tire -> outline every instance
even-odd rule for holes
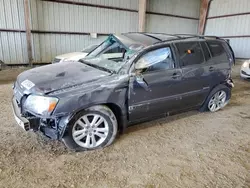
[[[223,108],[229,103],[231,96],[231,88],[228,87],[224,85],[220,85],[216,87],[211,91],[206,100],[200,109],[201,113],[202,112],[206,111],[215,112],[222,109]],[[216,99],[216,103],[220,103],[220,105],[216,104],[220,107],[214,109],[214,110],[211,108],[212,102],[217,96],[218,94],[220,95],[221,93],[221,96],[223,92],[225,96],[225,100],[220,101]]]
[[[94,106],[87,109],[76,114],[71,120],[68,125],[68,135],[63,140],[63,141],[67,147],[76,151],[80,151],[93,150],[106,147],[113,143],[117,134],[118,125],[117,120],[112,110],[107,107],[108,106],[99,105],[98,106]]]

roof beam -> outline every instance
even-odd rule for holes
[[[32,48],[31,31],[30,15],[29,0],[24,0],[24,9],[25,21],[25,25],[27,46],[28,57],[29,65],[32,66],[33,57],[32,52]]]
[[[202,35],[204,34],[205,30],[205,28],[207,20],[208,13],[211,1],[212,0],[201,0],[200,14],[199,25],[199,34]]]
[[[147,0],[139,0],[139,32],[145,32],[146,24],[146,10]]]

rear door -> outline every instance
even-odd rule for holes
[[[178,49],[180,65],[182,70],[182,83],[184,87],[184,91],[182,95],[182,103],[180,104],[180,108],[185,109],[194,107],[199,106],[203,103],[209,91],[209,82],[208,80],[210,75],[206,68],[206,62],[202,48],[202,47],[199,41],[187,41],[189,42],[184,42],[176,43],[176,48]]]
[[[226,45],[227,45],[226,42],[211,40],[212,41],[207,41],[207,45],[211,54],[212,58],[209,62],[212,79],[210,85],[211,83],[211,87],[213,87],[217,85],[226,80],[231,73],[231,62],[232,60],[230,54],[227,53],[225,44]]]

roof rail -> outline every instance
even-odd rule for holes
[[[173,39],[169,39],[158,42],[154,43],[157,44],[165,42],[168,42],[173,41],[180,40],[184,39],[182,40],[192,38],[194,37],[183,37],[179,38],[180,37]]]
[[[164,41],[159,38],[151,35],[150,35],[146,33],[140,33],[151,38],[158,40],[160,42]]]
[[[159,34],[169,36],[180,38],[183,38],[179,36],[174,34],[160,33],[151,33],[152,34]],[[147,33],[147,34],[151,34],[149,33]]]
[[[130,33],[138,33],[146,35],[155,34],[159,34],[163,35],[170,36],[178,38],[182,38],[180,36],[173,34],[162,33],[152,32],[127,32]]]
[[[183,40],[187,39],[198,38],[203,39],[207,38],[211,38],[223,40],[227,42],[225,39],[217,36],[203,35],[186,34],[185,34],[177,34],[173,35],[179,38],[174,39],[170,39],[162,41],[155,43],[156,44],[164,42],[175,41],[175,40],[179,40],[183,39]]]
[[[209,38],[222,39],[220,37],[211,35],[202,35],[188,34],[176,34],[179,36],[188,36],[193,37],[206,38],[206,37]]]
[[[207,38],[211,38],[223,40],[227,42],[226,40],[222,38],[217,36],[208,35],[204,35],[188,34],[173,34],[159,33],[141,32],[127,32],[130,33],[139,33],[149,37],[153,38],[157,40],[160,40],[154,44],[156,44],[166,42],[174,41],[183,39],[183,40],[187,39],[198,38],[203,39]],[[173,37],[177,37],[174,39],[172,39],[162,40],[157,37],[150,35],[151,34],[159,34]]]

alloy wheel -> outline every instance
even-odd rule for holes
[[[79,146],[90,149],[97,147],[103,143],[106,139],[108,135],[109,131],[109,127],[107,122],[103,116],[96,114],[86,114],[78,119],[75,123],[72,130],[72,135],[73,139]]]
[[[227,95],[225,91],[221,90],[219,91],[212,96],[208,104],[208,108],[211,112],[215,112],[219,110],[224,107],[227,103],[226,102]]]

